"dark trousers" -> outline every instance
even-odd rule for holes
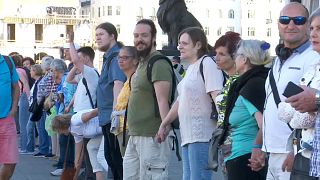
[[[95,180],[96,178],[95,174],[93,172],[92,166],[90,162],[89,155],[86,147],[90,139],[86,138],[83,138],[84,148],[83,154],[83,158],[85,165],[85,179],[88,180]]]
[[[102,127],[102,129],[104,137],[104,154],[107,162],[113,174],[114,178],[114,180],[122,180],[123,178],[123,161],[120,150],[119,144],[115,135],[111,133],[110,132],[111,123],[108,124]]]
[[[264,180],[266,179],[267,167],[266,165],[264,168],[257,172],[256,171],[252,171],[250,167],[248,166],[249,162],[249,161],[247,160],[251,158],[251,154],[246,154],[239,157],[233,159],[226,162],[226,165],[228,180]]]
[[[67,150],[68,136],[61,134],[59,136],[60,155],[59,160],[57,165],[57,169],[63,169],[66,152]],[[69,133],[70,138],[69,139],[69,145],[67,154],[66,167],[74,167],[75,149],[75,144],[73,136],[70,134]]]

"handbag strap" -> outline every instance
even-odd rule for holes
[[[92,107],[93,110],[95,107],[93,103],[93,102],[90,91],[89,91],[86,79],[85,79],[83,76],[82,81],[85,87],[87,93],[89,97],[90,103]]]
[[[270,71],[269,78],[269,80],[272,91],[275,103],[277,107],[277,109],[280,102],[281,102],[278,90],[276,84],[273,73],[273,66]],[[288,122],[287,125],[290,129],[292,132],[293,130],[293,129]]]
[[[125,143],[126,137],[125,138],[126,132],[127,118],[127,112],[128,110],[129,98],[128,101],[126,105],[124,118],[123,133],[123,139],[122,146],[125,147]],[[129,89],[131,93],[131,80],[134,73],[130,76],[129,81]]]
[[[276,84],[273,73],[273,68],[271,68],[269,76],[269,80],[273,95],[275,103],[276,103],[277,109],[280,102],[281,102],[280,98]]]

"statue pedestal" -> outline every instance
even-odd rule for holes
[[[167,56],[180,56],[180,52],[177,50],[166,49],[164,50],[157,50],[160,52],[164,55]]]

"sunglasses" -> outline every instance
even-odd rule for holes
[[[285,16],[280,16],[279,21],[280,24],[288,25],[292,19],[295,25],[303,25],[305,24],[307,20],[306,17],[300,16],[293,17]]]

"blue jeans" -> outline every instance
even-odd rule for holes
[[[61,134],[60,133],[59,137],[60,155],[57,167],[57,169],[63,169],[64,162],[67,149],[68,140],[68,136]],[[66,167],[74,167],[75,151],[75,142],[73,137],[70,133],[69,136],[70,136],[69,141],[69,146],[66,163]]]
[[[20,96],[19,101],[19,117],[20,135],[20,147],[22,151],[26,151],[27,147],[27,125],[29,118],[29,114],[30,114],[28,110],[29,109],[29,105],[28,100],[26,93],[22,93]]]
[[[182,153],[183,173],[183,180],[210,180],[212,176],[212,171],[206,169],[208,164],[208,155],[209,143],[195,142],[197,143],[192,143],[184,145],[182,148]]]
[[[39,152],[46,155],[51,153],[50,150],[51,143],[51,139],[46,130],[45,129],[46,114],[44,111],[41,118],[38,122],[33,122],[29,120],[27,125],[28,137],[27,146],[27,150],[28,152],[32,152],[34,151],[35,141],[35,127],[36,125],[37,129],[39,136]],[[30,116],[31,118],[31,115]]]
[[[35,148],[35,132],[36,122],[30,121],[30,118],[29,119],[27,125],[27,145],[26,150],[29,152],[34,152]],[[32,112],[31,114],[30,112],[30,117],[31,117]]]

